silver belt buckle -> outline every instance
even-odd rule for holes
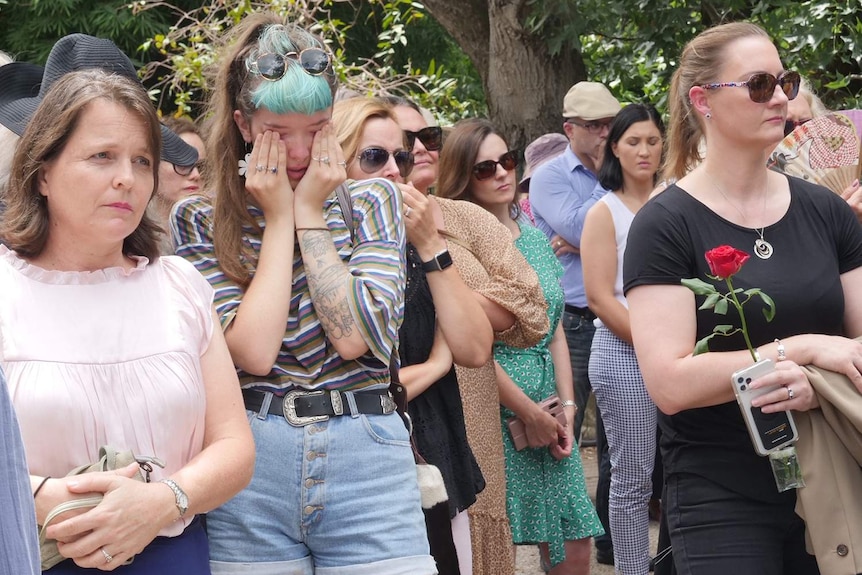
[[[314,423],[329,420],[329,415],[309,416],[298,416],[296,412],[295,400],[300,397],[323,395],[324,390],[312,391],[306,391],[294,390],[289,392],[284,396],[283,403],[283,414],[288,423],[296,427],[302,427]]]
[[[384,415],[390,414],[396,411],[397,407],[391,393],[388,392],[380,396],[381,407]]]

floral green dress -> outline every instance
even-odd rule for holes
[[[569,458],[559,461],[552,457],[547,448],[515,450],[505,424],[506,420],[515,414],[501,406],[507,485],[507,508],[514,544],[550,543],[551,564],[555,565],[565,559],[564,542],[604,534],[603,529],[587,491],[579,451],[575,448]],[[544,234],[530,224],[520,221],[521,236],[514,243],[537,273],[548,307],[550,331],[540,343],[529,349],[514,348],[498,342],[494,346],[495,359],[519,387],[536,403],[556,393],[555,372],[549,345],[561,318],[564,307],[564,296],[560,281],[563,274],[563,269]]]

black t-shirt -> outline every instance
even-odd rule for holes
[[[755,297],[744,308],[752,342],[756,346],[802,333],[843,334],[844,297],[839,275],[862,265],[862,228],[847,203],[830,190],[790,177],[791,205],[782,219],[764,230],[764,238],[775,248],[772,256],[764,261],[753,254],[756,231],[726,221],[675,184],[641,208],[630,229],[624,261],[624,291],[650,284],[679,285],[682,278],[699,278],[708,282],[709,268],[704,256],[705,252],[720,245],[730,245],[752,255],[733,280],[734,288],[760,288],[775,301],[776,313],[772,323],[765,320],[760,299]],[[683,411],[671,416],[660,414],[659,422],[662,432],[662,453],[667,474],[685,472],[701,475],[744,495],[769,502],[783,497],[776,490],[767,459],[756,454],[736,402]],[[739,325],[737,314],[731,308],[725,316],[718,316],[711,310],[697,311],[697,340],[709,335],[717,323]],[[712,352],[746,349],[741,333],[730,337],[714,337],[709,344]],[[719,291],[727,291],[724,282],[715,285]],[[697,307],[705,297],[697,295]]]

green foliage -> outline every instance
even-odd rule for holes
[[[113,39],[116,44],[134,60],[137,49],[143,40],[169,25],[170,13],[164,10],[156,10],[137,18],[128,8],[128,0],[31,0],[9,3],[0,7],[0,49],[8,52],[19,60],[43,63],[55,42],[61,37],[71,33],[80,32]],[[185,4],[193,3],[193,0],[184,0]]]
[[[622,101],[649,101],[666,110],[666,92],[680,51],[687,41],[706,28],[719,23],[747,19],[764,27],[775,40],[787,68],[797,70],[804,75],[827,106],[834,109],[862,107],[862,5],[858,2],[843,2],[816,0],[528,0],[531,11],[524,21],[531,33],[546,39],[552,49],[580,49],[589,78],[606,83]]]
[[[439,25],[428,19],[421,4],[407,0],[367,0],[363,2],[260,0],[246,0],[229,3],[214,0],[211,4],[176,15],[176,24],[151,37],[143,46],[154,58],[145,70],[145,76],[153,78],[161,109],[169,113],[197,115],[201,110],[206,70],[215,58],[219,38],[225,29],[253,11],[271,10],[313,30],[325,39],[334,55],[334,67],[343,88],[364,94],[395,93],[413,98],[421,105],[437,110],[445,117],[459,117],[473,112],[472,102],[458,92],[457,74],[463,75],[465,56],[457,53],[453,42],[447,37],[440,38]],[[416,31],[419,38],[435,27],[438,33],[433,51],[428,46],[416,44],[413,52],[405,50],[415,41],[408,41],[408,31]],[[140,0],[133,5],[137,14],[157,8],[171,8],[165,1]],[[455,63],[455,74],[434,57],[435,50]],[[409,54],[428,55],[414,60]]]

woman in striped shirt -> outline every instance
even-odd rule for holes
[[[371,567],[376,574],[436,574],[428,546],[408,435],[389,394],[389,364],[401,321],[405,280],[403,202],[395,184],[384,180],[353,182],[343,189],[346,162],[330,123],[335,80],[329,54],[319,39],[271,14],[254,14],[230,32],[215,82],[211,111],[214,125],[207,142],[213,204],[200,197],[176,205],[172,225],[178,253],[191,260],[215,288],[217,310],[239,375],[257,449],[257,463],[250,487],[208,517],[213,573],[231,573],[364,573]],[[350,193],[339,201],[337,188]]]

